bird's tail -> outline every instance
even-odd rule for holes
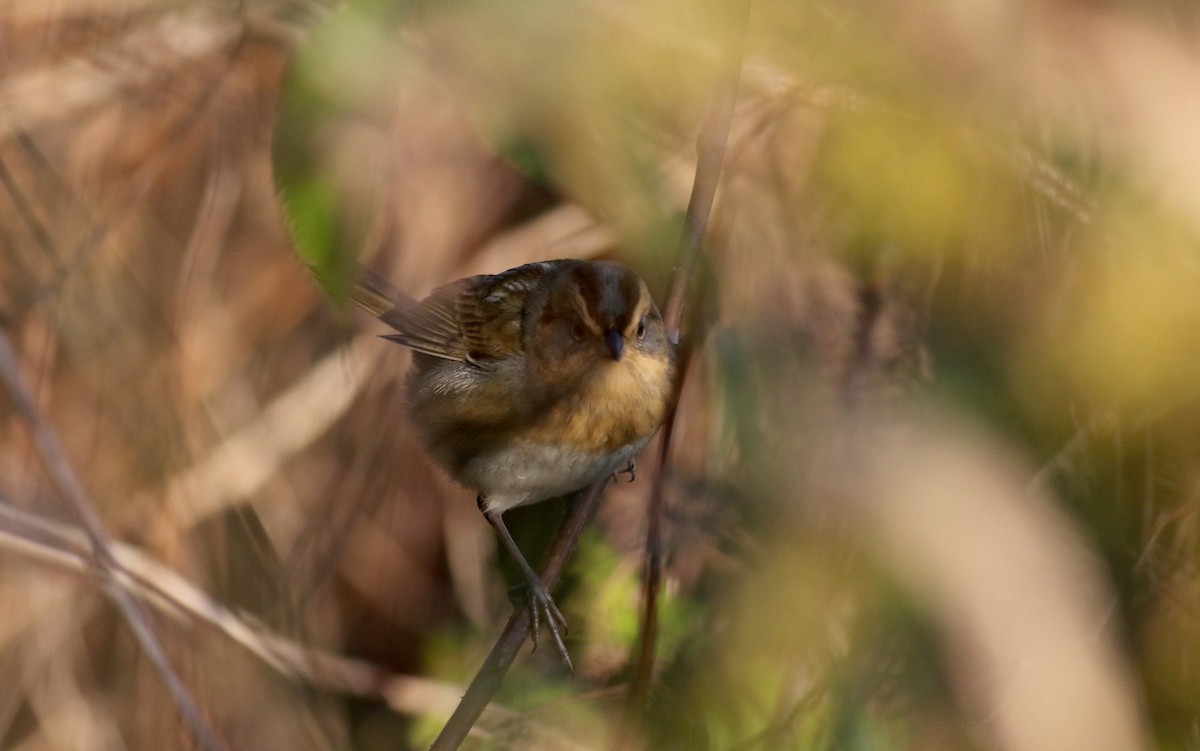
[[[384,323],[399,331],[403,331],[403,311],[411,310],[417,303],[415,299],[397,288],[377,273],[364,267],[359,267],[358,276],[351,297],[353,302]]]

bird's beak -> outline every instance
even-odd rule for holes
[[[604,338],[609,351],[612,357],[615,361],[619,361],[622,357],[624,345],[623,335],[618,330],[610,329],[605,333]]]

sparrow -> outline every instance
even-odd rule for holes
[[[369,272],[360,279],[352,299],[399,333],[383,337],[413,350],[413,367],[406,381],[408,416],[428,454],[461,484],[476,491],[479,508],[523,573],[531,600],[532,636],[536,650],[541,611],[567,666],[571,664],[561,636],[567,623],[542,581],[524,557],[504,524],[504,511],[564,495],[620,471],[631,471],[633,457],[646,445],[665,419],[675,376],[674,355],[661,316],[645,283],[630,269],[617,263],[564,259],[526,264],[494,275],[472,276],[443,285],[419,302],[398,293],[388,282]]]

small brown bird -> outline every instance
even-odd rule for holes
[[[429,453],[459,482],[478,492],[478,506],[524,574],[532,600],[533,639],[536,646],[540,608],[567,664],[571,665],[559,629],[567,624],[546,588],[519,550],[502,520],[505,510],[567,494],[626,467],[660,427],[668,407],[675,366],[661,316],[644,282],[632,270],[615,263],[564,259],[523,265],[498,274],[469,277],[444,285],[420,302],[400,297],[389,284],[371,274],[361,280],[354,300],[401,333],[384,337],[414,349],[414,369],[407,381],[408,414]]]

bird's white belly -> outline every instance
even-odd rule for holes
[[[647,442],[648,438],[624,446],[610,454],[599,454],[558,447],[517,443],[473,458],[463,467],[462,480],[482,494],[484,511],[501,511],[555,497],[575,491],[628,465],[629,461]]]

